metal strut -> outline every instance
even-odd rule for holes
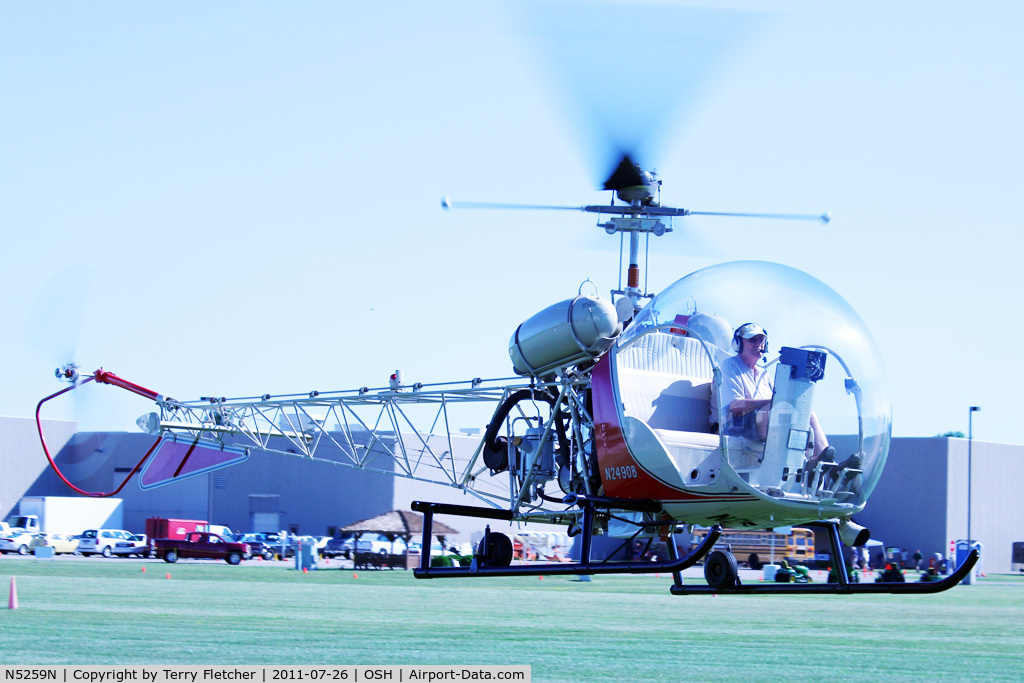
[[[675,574],[697,563],[710,551],[721,534],[721,527],[717,526],[711,529],[701,544],[684,557],[676,556],[666,562],[622,562],[592,561],[590,557],[596,501],[580,499],[583,512],[580,562],[495,566],[488,566],[483,553],[478,553],[473,567],[429,567],[430,557],[426,549],[430,548],[433,513],[513,521],[512,511],[448,504],[417,501],[412,503],[412,509],[424,514],[421,566],[414,570],[414,576],[419,579],[483,576],[589,575],[610,574],[644,574],[666,572]]]

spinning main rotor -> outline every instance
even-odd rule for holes
[[[832,219],[829,213],[811,214],[705,211],[661,205],[661,181],[655,172],[646,170],[626,152],[605,181],[602,189],[613,192],[611,203],[603,205],[566,206],[466,201],[454,202],[448,197],[441,198],[442,209],[484,209],[571,210],[610,216],[607,221],[597,224],[612,236],[617,233],[629,235],[629,264],[626,288],[611,292],[629,297],[635,313],[641,309],[640,300],[651,296],[641,290],[639,280],[639,251],[641,235],[660,237],[673,230],[671,218],[691,216],[707,216],[816,221],[826,224]],[[616,204],[616,197],[621,203]]]

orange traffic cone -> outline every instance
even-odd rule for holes
[[[303,566],[302,571],[304,574],[308,574],[308,568]]]
[[[171,579],[171,574],[169,573],[166,574],[166,579]]]
[[[358,575],[357,573],[353,573],[352,577],[354,578],[352,579],[358,579]]]
[[[9,603],[8,608],[13,610],[18,608],[18,602],[15,578],[12,575],[10,586]]]
[[[147,572],[146,571],[146,567],[144,566],[142,566],[141,571],[143,573]]]

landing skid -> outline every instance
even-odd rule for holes
[[[802,594],[827,593],[844,594],[867,593],[921,594],[942,592],[960,583],[974,567],[980,557],[980,551],[975,548],[952,574],[938,581],[905,583],[899,582],[852,583],[844,562],[833,562],[834,583],[785,583],[763,582],[747,585],[742,583],[729,554],[717,552],[709,556],[721,533],[721,528],[717,526],[710,530],[701,543],[685,556],[680,557],[674,543],[668,543],[670,560],[662,562],[620,562],[594,561],[590,559],[595,508],[607,506],[620,507],[627,502],[580,498],[579,503],[583,510],[580,562],[512,565],[510,553],[501,560],[488,552],[478,552],[469,567],[430,567],[430,555],[425,552],[421,558],[421,566],[413,571],[417,579],[488,576],[499,577],[520,576],[629,574],[672,573],[674,581],[669,591],[674,595],[720,594]],[[412,504],[413,510],[424,514],[422,548],[431,546],[433,514],[437,513],[496,520],[513,521],[511,511],[497,509],[417,501]],[[715,585],[684,585],[681,572],[706,558],[706,572],[711,565]],[[807,524],[828,529],[832,558],[844,558],[837,521],[826,521]],[[486,533],[482,545],[489,548]],[[723,555],[731,559],[722,562]]]
[[[973,569],[980,557],[980,551],[975,548],[952,574],[938,581],[926,582],[893,582],[851,583],[844,561],[833,562],[833,572],[836,578],[835,583],[785,583],[763,582],[746,585],[741,583],[738,576],[726,577],[723,582],[732,583],[732,587],[720,586],[683,585],[679,580],[669,589],[673,595],[717,594],[797,594],[820,593],[852,594],[859,593],[925,594],[942,592],[959,584]],[[828,529],[833,558],[844,558],[837,522],[829,521],[814,524]]]
[[[421,559],[421,566],[413,571],[417,579],[486,576],[586,575],[671,573],[675,576],[677,584],[681,582],[680,572],[701,560],[711,549],[720,536],[722,528],[715,526],[706,536],[702,543],[684,557],[678,557],[674,543],[669,543],[670,560],[661,562],[620,562],[594,561],[590,559],[596,502],[580,500],[583,512],[580,562],[571,562],[513,565],[506,563],[489,564],[487,553],[478,553],[469,567],[429,567],[430,557],[425,551]],[[434,513],[512,521],[512,513],[506,510],[416,501],[412,505],[413,510],[424,514],[422,548],[429,548],[431,543],[432,518]],[[486,549],[487,541],[486,536],[482,544]]]

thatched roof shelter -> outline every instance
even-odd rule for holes
[[[357,537],[365,533],[375,533],[383,535],[392,541],[396,538],[401,538],[408,543],[413,536],[421,535],[423,531],[423,515],[407,510],[393,510],[386,513],[342,527],[340,531],[344,533],[352,533]],[[432,523],[432,533],[443,543],[446,536],[450,536],[458,533],[458,531],[434,519]]]

